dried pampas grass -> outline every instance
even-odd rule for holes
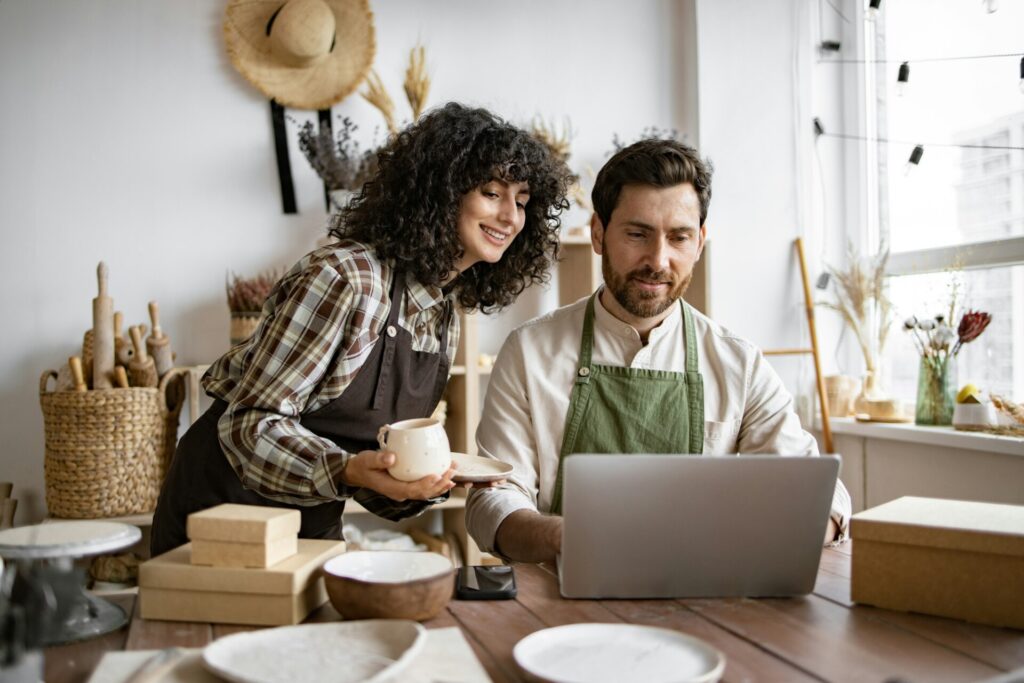
[[[850,243],[847,248],[848,269],[842,270],[829,266],[827,270],[833,278],[836,302],[821,302],[822,306],[838,312],[854,333],[863,354],[867,371],[872,373],[877,370],[877,360],[884,348],[893,318],[893,306],[885,291],[885,269],[889,255],[888,247],[883,243],[875,256],[861,259]]]
[[[412,122],[417,121],[424,109],[431,85],[431,81],[426,68],[425,47],[418,45],[411,49],[403,87],[408,103],[412,112]],[[366,79],[366,88],[361,94],[364,99],[380,111],[392,136],[400,132],[395,117],[395,106],[393,101],[376,70],[371,70]]]

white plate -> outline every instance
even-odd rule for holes
[[[701,640],[673,630],[629,624],[588,623],[567,625],[538,631],[520,640],[513,650],[514,660],[527,673],[553,683],[595,683],[632,680],[648,683],[706,683],[720,680],[725,666],[724,655]]]
[[[207,669],[219,676],[237,683],[349,683],[378,681],[394,674],[409,663],[423,646],[425,629],[414,621],[381,619],[358,621],[290,626],[236,634],[224,637],[208,645],[203,652],[203,661]]]
[[[489,482],[508,478],[512,473],[514,469],[512,465],[489,458],[469,455],[452,451],[451,456],[456,469],[451,481],[460,482],[472,482],[476,483]]]

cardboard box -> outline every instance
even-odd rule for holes
[[[244,543],[228,541],[213,541],[194,538],[191,543],[191,563],[198,565],[226,567],[266,568],[275,565],[297,553],[297,537],[287,536],[264,543]]]
[[[139,570],[140,617],[147,619],[257,625],[289,625],[299,623],[312,611],[324,603],[327,598],[320,569],[327,560],[345,550],[345,544],[339,541],[299,539],[297,554],[269,568],[261,569],[198,566],[190,563],[191,545],[187,544],[143,563]]]
[[[854,601],[891,609],[958,618],[977,623],[1024,629],[1024,506],[909,497],[905,497],[854,515],[851,521],[851,535],[854,540],[852,562],[851,597]]]
[[[297,536],[301,525],[301,516],[298,510],[294,510],[272,507],[231,504],[222,504],[189,515],[187,519],[187,535],[190,540],[205,540],[256,543],[264,543],[288,536]]]

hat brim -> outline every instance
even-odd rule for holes
[[[375,38],[372,13],[367,0],[325,0],[335,17],[336,35],[333,51],[312,65],[301,67],[284,64],[273,54],[266,27],[274,13],[284,4],[284,0],[231,0],[227,7],[223,30],[229,58],[241,74],[261,92],[284,106],[303,109],[325,109],[342,100],[353,92],[367,75],[372,64],[375,51]]]

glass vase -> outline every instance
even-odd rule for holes
[[[922,356],[920,364],[916,406],[915,423],[919,425],[937,426],[942,425],[951,425],[957,390],[957,377],[955,356]]]

